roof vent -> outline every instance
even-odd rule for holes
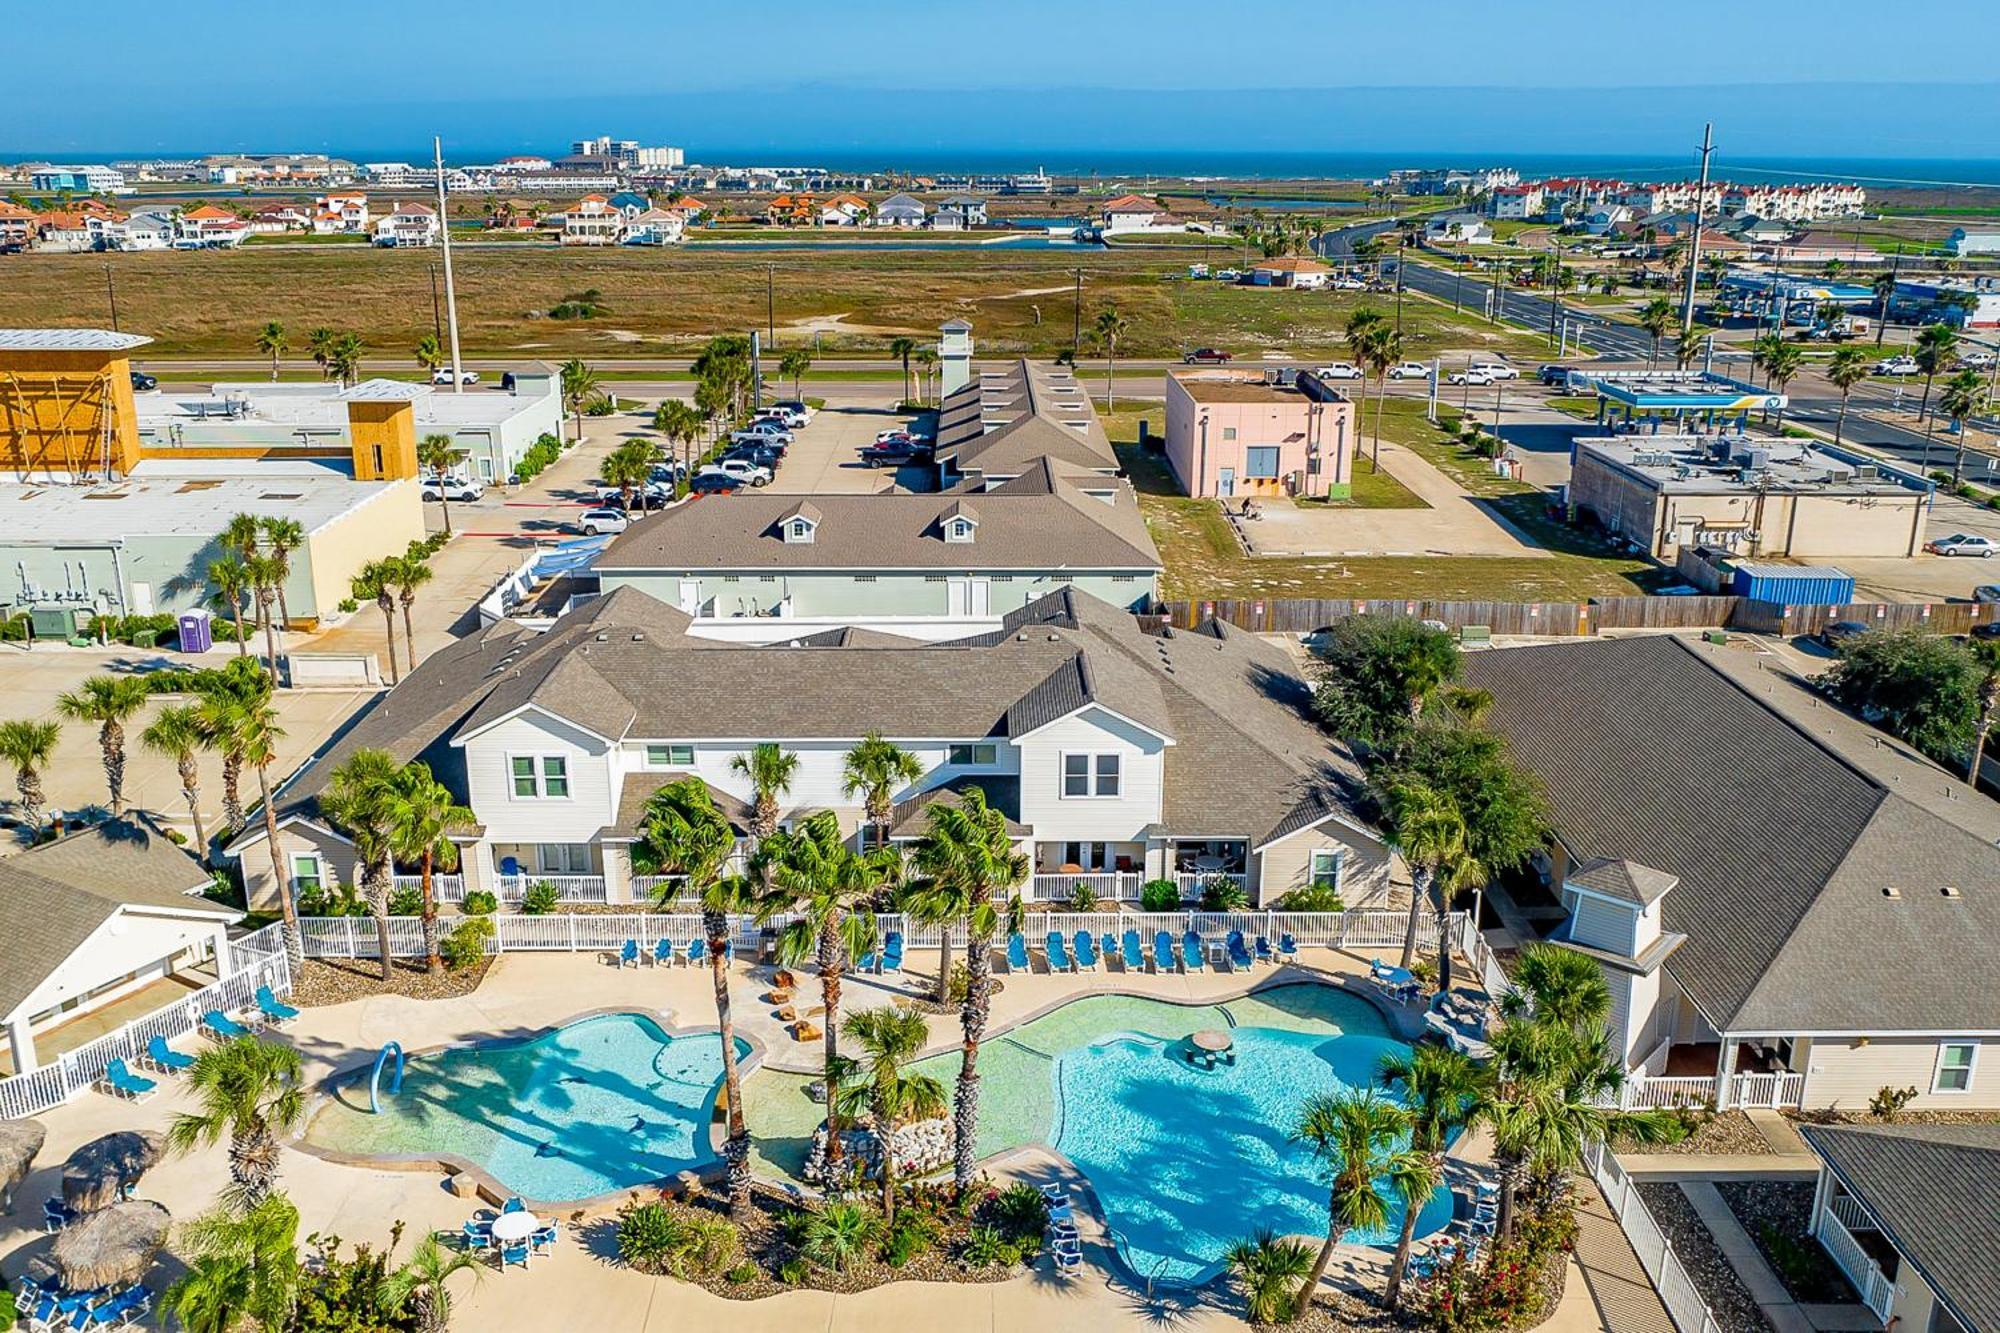
[[[1884,897],[1893,900],[1899,900],[1902,896],[1900,888],[1896,886],[1885,886],[1882,891]]]
[[[645,642],[645,636],[639,632],[633,632],[630,637],[632,642]]]
[[[1047,634],[1047,641],[1051,643],[1059,642],[1059,636],[1052,631]]]
[[[595,635],[595,641],[601,643],[608,642],[609,638],[608,632],[600,632]]]
[[[1962,897],[1960,889],[1954,885],[1941,886],[1940,892],[1942,896],[1948,899],[1958,899]]]

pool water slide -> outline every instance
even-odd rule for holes
[[[392,1097],[401,1093],[405,1069],[405,1056],[399,1042],[390,1041],[382,1047],[374,1063],[370,1081],[370,1114],[381,1114],[380,1089],[381,1078],[386,1063],[393,1054],[395,1062],[390,1092]]]

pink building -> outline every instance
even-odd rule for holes
[[[1295,385],[1278,385],[1259,378],[1223,373],[1185,374],[1169,374],[1167,385],[1166,454],[1181,486],[1192,497],[1223,497],[1295,495],[1341,498],[1350,495],[1355,406],[1340,392],[1309,373],[1299,375]]]

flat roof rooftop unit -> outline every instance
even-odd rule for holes
[[[98,329],[53,328],[49,329],[0,329],[0,351],[89,351],[108,352],[129,350],[153,342],[150,337]]]

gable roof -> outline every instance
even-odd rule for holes
[[[1914,1266],[1969,1333],[2000,1331],[2000,1264],[1995,1264],[1991,1247],[1996,1198],[2000,1198],[2000,1124],[1857,1126],[1802,1125],[1799,1131],[1845,1186],[1861,1199],[1898,1252]]]
[[[1160,204],[1155,200],[1135,194],[1127,193],[1107,201],[1100,207],[1103,213],[1132,212],[1146,212],[1157,213],[1163,211]]]
[[[1738,677],[1725,649],[1707,650],[1668,635],[1483,651],[1466,659],[1465,680],[1494,696],[1489,722],[1546,787],[1559,836],[1577,861],[1631,859],[1680,879],[1662,903],[1662,928],[1689,937],[1665,964],[1714,1026],[1735,1033],[1927,1031],[2000,1028],[2000,989],[1991,986],[1981,961],[2000,953],[2000,848],[1976,829],[2000,823],[1969,800],[1928,800],[1928,780],[1946,786],[1943,769],[1876,746],[1869,730],[1817,702],[1793,716],[1777,705],[1784,684],[1767,679],[1756,694]]]
[[[0,999],[0,1018],[13,1013],[106,922],[126,906],[201,913],[234,922],[241,912],[198,896],[211,879],[194,857],[165,837],[157,827],[137,817],[105,821],[0,860]]]
[[[940,407],[935,450],[936,459],[962,473],[1015,476],[1043,457],[1087,469],[1115,473],[1120,465],[1093,407],[1072,373],[1022,360],[1002,370],[986,370],[945,398]]]
[[[1642,905],[1650,905],[1679,884],[1677,877],[1633,861],[1618,859],[1600,858],[1589,862],[1566,875],[1565,882],[1607,896]]]

